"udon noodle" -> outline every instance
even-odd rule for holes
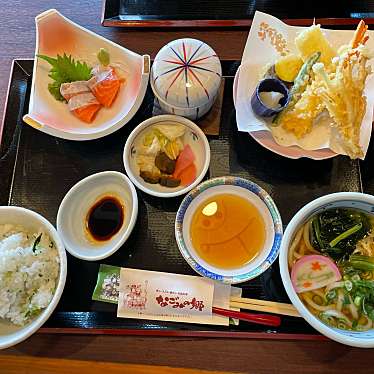
[[[337,259],[315,245],[317,238],[321,244],[321,239],[315,236],[313,217],[298,229],[289,248],[288,257],[288,265],[291,272],[295,263],[303,257],[309,255],[326,255],[334,260],[343,278],[320,288],[298,293],[300,298],[309,311],[325,323],[337,328],[362,331],[374,328],[373,322],[374,312],[373,304],[374,292],[374,232],[371,228],[372,218],[368,219],[370,227],[360,240],[356,242],[354,250]],[[362,265],[362,261],[367,261],[367,267]],[[346,231],[353,232],[353,228]],[[371,260],[373,265],[370,271]],[[334,211],[338,213],[339,209]],[[362,230],[362,224],[359,229]]]

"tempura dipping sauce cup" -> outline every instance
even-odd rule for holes
[[[176,239],[180,252],[191,267],[199,274],[227,284],[232,284],[244,282],[254,278],[258,276],[268,269],[278,256],[283,231],[281,218],[278,209],[268,193],[256,184],[248,180],[242,178],[226,176],[211,179],[199,185],[188,194],[182,202],[177,213],[175,224],[175,233]],[[265,240],[262,248],[256,257],[252,260],[237,268],[231,269],[227,269],[219,268],[208,263],[197,253],[192,243],[190,232],[192,217],[201,203],[214,196],[222,194],[228,194],[237,196],[246,200],[256,208],[263,219],[265,228]]]
[[[290,99],[289,92],[285,84],[278,79],[274,78],[265,78],[258,84],[251,98],[251,105],[254,112],[256,115],[264,117],[270,117],[282,111],[288,104]],[[264,92],[274,92],[284,95],[279,101],[279,108],[271,108],[266,105],[261,99],[260,94]]]

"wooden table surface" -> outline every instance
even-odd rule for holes
[[[26,341],[0,353],[0,373],[76,373],[88,370],[93,373],[100,372],[115,373],[120,372],[143,373],[160,372],[190,373],[191,371],[173,370],[164,366],[212,370],[259,373],[289,373],[293,372],[314,373],[348,373],[373,370],[370,363],[370,352],[344,346],[333,342],[252,340],[141,337],[109,336],[89,336],[36,334]],[[102,35],[139,53],[149,53],[152,57],[167,41],[186,36],[200,38],[212,46],[222,59],[240,59],[249,30],[171,31],[138,31],[100,27],[101,0],[8,0],[1,3],[0,11],[0,107],[2,112],[5,99],[11,62],[13,58],[33,58],[35,40],[34,17],[41,12],[50,8],[55,8],[74,21]],[[159,368],[147,365],[163,366]]]

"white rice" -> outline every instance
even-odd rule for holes
[[[0,225],[0,318],[7,319],[17,325],[23,325],[33,319],[40,311],[48,306],[51,301],[56,288],[56,284],[59,273],[59,256],[55,244],[46,233],[42,231],[36,232],[28,232],[22,227],[8,224]],[[33,252],[33,246],[40,233],[41,235],[40,241]]]

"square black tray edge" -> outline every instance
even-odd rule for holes
[[[113,319],[112,313],[100,313],[92,312],[55,312],[44,326],[41,332],[86,333],[109,334],[154,335],[175,336],[231,337],[236,338],[259,338],[282,339],[324,339],[321,335],[317,334],[310,326],[306,326],[305,333],[300,334],[296,331],[285,333],[281,331],[277,332],[270,329],[266,331],[237,331],[231,328],[215,326],[190,325],[181,329],[179,324],[145,321],[143,323],[127,321],[124,329],[119,320]],[[8,205],[7,198],[12,187],[12,177],[17,157],[17,145],[21,135],[23,123],[22,116],[28,106],[28,94],[30,90],[33,65],[33,60],[14,60],[11,71],[7,103],[4,114],[2,141],[0,148],[0,205]],[[228,69],[228,75],[232,75],[234,71]],[[227,66],[237,66],[237,64],[232,64]]]
[[[18,143],[20,139],[22,124],[22,117],[28,101],[28,94],[31,87],[31,80],[33,68],[33,59],[14,59],[12,62],[6,96],[2,121],[0,129],[0,171],[1,175],[0,182],[0,206],[9,204],[8,198],[11,188],[18,149]]]

